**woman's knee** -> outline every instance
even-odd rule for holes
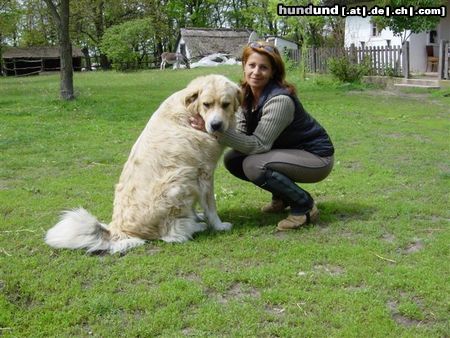
[[[264,177],[266,169],[265,165],[258,160],[256,156],[249,156],[243,161],[242,165],[243,171],[248,179],[252,182],[256,183],[256,184]]]
[[[248,180],[243,170],[243,161],[245,160],[246,156],[246,155],[241,153],[234,150],[229,150],[231,151],[226,152],[224,156],[224,165],[227,170],[234,176],[244,180]]]

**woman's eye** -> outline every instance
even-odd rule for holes
[[[225,108],[229,107],[230,103],[228,102],[224,103],[222,103],[222,108],[227,109]]]
[[[208,108],[212,105],[209,103],[203,103],[203,106],[206,108]]]

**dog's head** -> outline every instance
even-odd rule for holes
[[[233,122],[235,113],[239,108],[242,102],[243,98],[242,92],[238,85],[234,83],[225,77],[220,75],[210,75],[194,79],[187,87],[188,91],[185,100],[186,107],[193,115],[198,114],[204,119],[205,123],[206,131],[211,134],[215,132],[222,132],[228,129]]]

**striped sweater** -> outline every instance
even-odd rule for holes
[[[295,106],[293,101],[288,95],[279,95],[272,98],[265,103],[262,112],[262,117],[252,135],[246,135],[246,122],[244,114],[241,110],[236,114],[236,120],[237,124],[235,129],[231,128],[220,135],[218,139],[221,144],[232,148],[247,155],[267,152],[272,149],[272,145],[286,127],[290,125],[294,118]]]

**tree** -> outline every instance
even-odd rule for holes
[[[15,0],[0,0],[0,75],[2,75],[3,68],[2,63],[3,46],[5,45],[7,40],[14,40],[17,35],[17,27],[20,16],[20,10],[18,2]]]
[[[69,6],[69,0],[61,0],[58,12],[58,7],[50,0],[44,0],[47,5],[54,20],[58,31],[58,38],[60,46],[60,95],[65,100],[70,100],[74,99],[73,79],[72,48],[69,31],[69,17],[70,13]]]
[[[20,0],[22,7],[21,31],[20,36],[20,46],[28,47],[33,46],[45,46],[57,44],[57,31],[55,25],[51,23],[52,18],[48,14],[48,9],[45,3],[40,0]]]
[[[394,35],[400,36],[403,44],[409,37],[413,33],[418,33],[428,31],[434,29],[441,19],[439,16],[391,16],[387,17],[383,16],[373,17],[373,20],[379,29],[390,28]],[[441,0],[378,0],[377,4],[382,7],[389,6],[392,8],[408,7],[413,6],[416,8],[439,7],[447,1]]]
[[[155,33],[150,21],[148,18],[147,18],[128,21],[122,24],[113,26],[106,30],[102,42],[101,49],[113,62],[113,66],[117,69],[121,70],[129,68],[130,64],[138,66],[138,65],[144,58],[148,57],[154,46]]]

